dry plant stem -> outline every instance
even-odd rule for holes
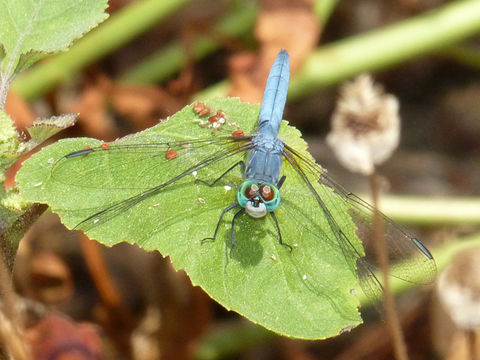
[[[407,350],[404,339],[395,305],[394,297],[391,292],[389,278],[389,264],[386,245],[384,237],[384,225],[382,217],[378,207],[379,188],[377,175],[374,171],[369,177],[372,194],[373,204],[375,209],[373,222],[374,226],[374,236],[377,258],[383,275],[384,297],[384,304],[387,321],[393,341],[395,356],[396,360],[408,360]]]
[[[12,287],[11,274],[7,268],[4,259],[4,255],[0,248],[0,286],[1,304],[2,306],[0,312],[0,342],[4,347],[1,352],[8,352],[14,360],[26,360],[30,359],[22,334],[23,334],[22,322],[18,313],[18,303]]]
[[[89,239],[86,235],[82,234],[80,238],[81,240],[81,246],[87,266],[102,300],[107,308],[118,311],[117,316],[123,316],[128,323],[132,317],[132,316],[126,306],[124,305],[120,295],[111,277],[104,260],[97,242]]]
[[[478,358],[476,348],[476,332],[472,330],[464,330],[467,344],[467,357],[471,360],[477,360]]]
[[[116,346],[121,353],[129,359],[131,356],[131,346],[130,337],[134,322],[134,318],[130,311],[124,304],[106,265],[98,243],[90,239],[83,233],[80,237],[80,241],[85,260],[90,273],[104,305],[100,320],[105,329],[112,338]]]

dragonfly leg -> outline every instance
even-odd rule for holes
[[[240,216],[245,213],[245,208],[241,208],[234,216],[232,220],[231,227],[231,243],[230,256],[232,259],[232,252],[235,245],[235,233],[234,226],[236,219]]]
[[[291,251],[294,249],[290,246],[290,245],[283,242],[281,232],[277,218],[274,212],[270,212],[270,213],[272,217],[273,218],[277,229],[279,242],[280,244],[286,247]],[[283,176],[282,178],[284,178]]]
[[[286,180],[286,176],[284,174],[280,179],[276,185],[278,189],[280,189],[285,181]]]
[[[238,203],[234,203],[223,210],[217,223],[215,231],[213,237],[205,238],[201,240],[201,242],[202,244],[207,241],[215,241],[217,234],[223,218],[226,213],[231,210],[240,205]]]
[[[204,180],[198,179],[196,179],[196,182],[200,182],[207,185],[211,187],[213,186],[226,175],[238,166],[240,166],[242,171],[242,174],[245,173],[245,163],[242,161],[240,161],[236,163],[228,169],[219,177],[211,183],[208,182]]]

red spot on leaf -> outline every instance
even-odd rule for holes
[[[227,117],[226,113],[222,110],[218,110],[216,113],[216,116],[219,118],[227,119]]]
[[[170,149],[166,152],[165,156],[167,160],[171,160],[176,158],[178,154],[177,151],[173,150],[174,149]]]
[[[196,113],[200,116],[205,116],[209,114],[210,112],[210,108],[204,105],[206,104],[199,102],[193,105],[193,109],[195,113]]]
[[[212,115],[214,116],[209,117],[208,121],[211,123],[218,122],[219,118],[217,115]]]

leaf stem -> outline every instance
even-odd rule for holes
[[[4,111],[5,109],[6,101],[10,85],[9,77],[4,74],[0,73],[0,111]]]

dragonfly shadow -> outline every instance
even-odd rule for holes
[[[264,249],[259,239],[270,239],[268,235],[271,231],[264,229],[265,223],[265,219],[254,219],[245,214],[245,215],[240,218],[235,225],[235,244],[232,244],[231,237],[231,232],[227,231],[225,235],[225,252],[226,260],[232,259],[239,262],[243,267],[250,267],[258,265],[264,255]]]

